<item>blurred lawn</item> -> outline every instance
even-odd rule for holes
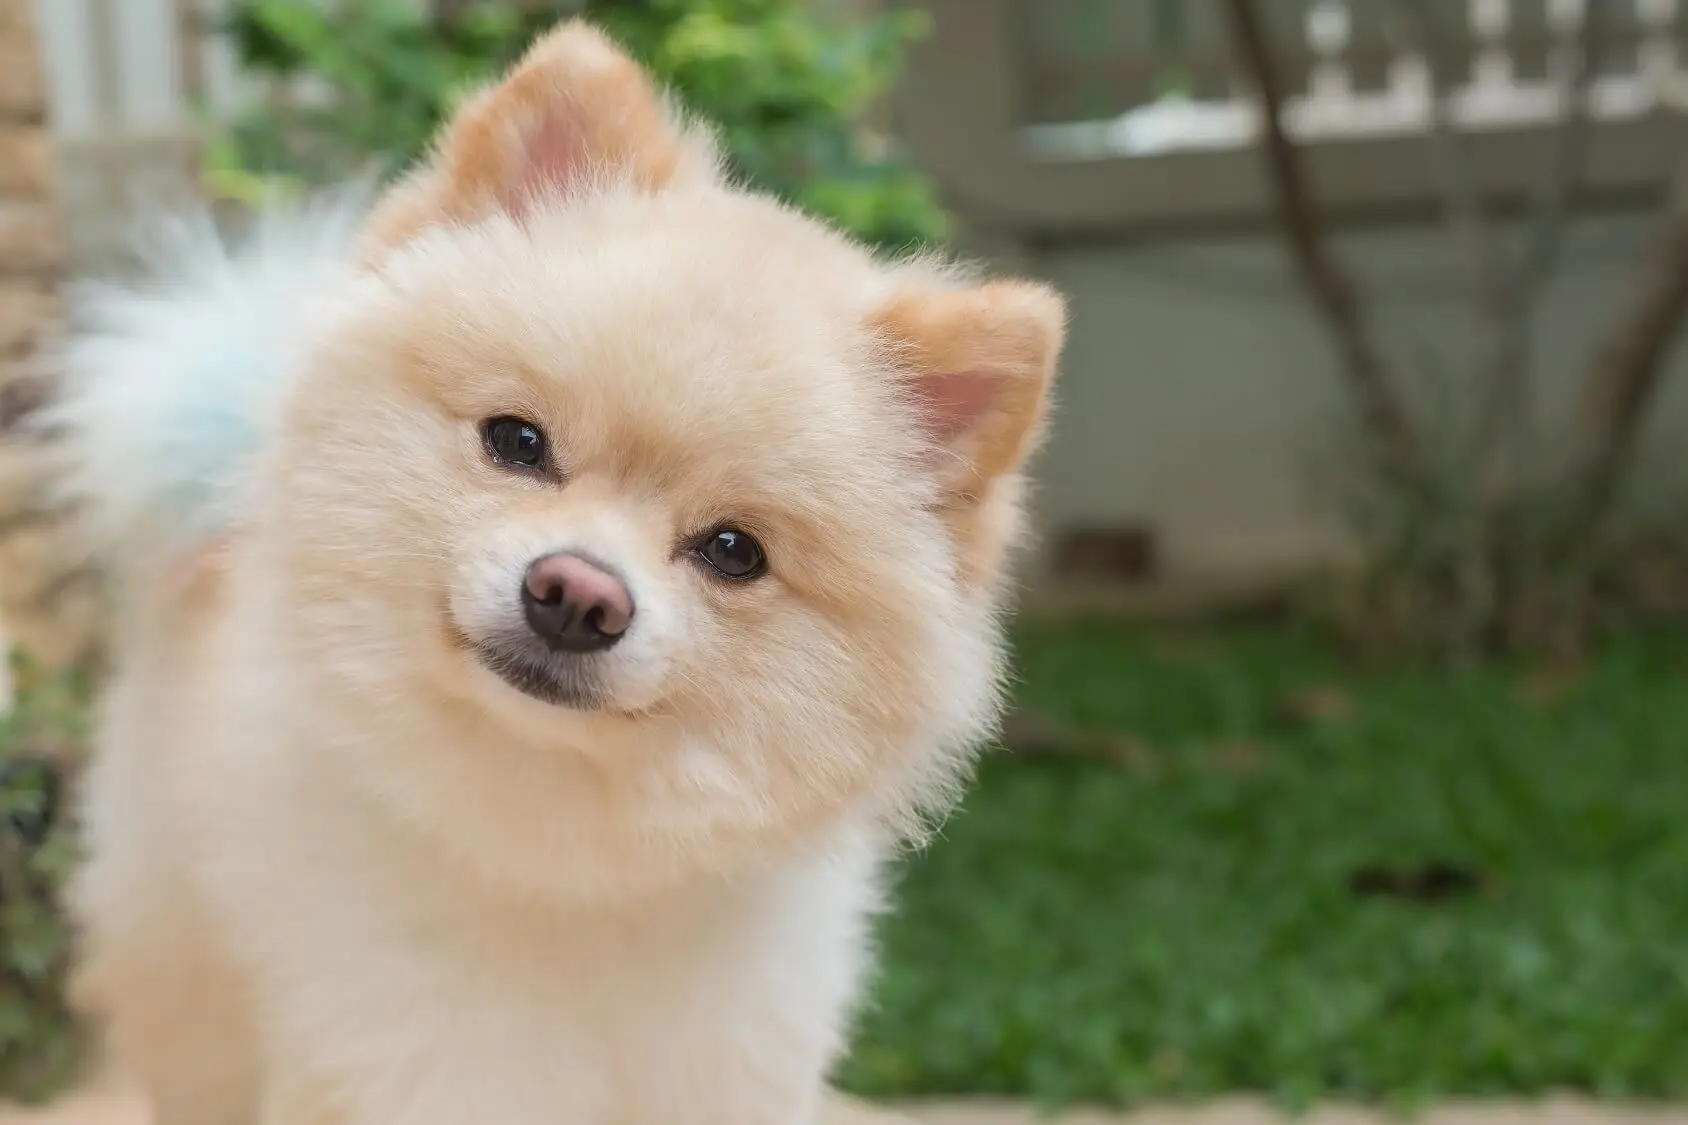
[[[1688,1096],[1688,638],[1655,634],[1619,638],[1577,672],[1549,673],[1513,666],[1359,668],[1290,629],[1254,627],[1160,634],[1087,626],[1028,630],[1019,638],[1022,707],[1085,731],[1116,731],[1114,764],[993,755],[969,801],[930,851],[906,864],[895,914],[883,927],[883,976],[841,1080],[865,1094],[997,1093],[1107,1102],[1259,1089],[1296,1103],[1327,1095],[1410,1102],[1440,1094],[1494,1095],[1573,1087],[1613,1096]],[[1354,881],[1384,884],[1426,864],[1449,864],[1481,878],[1474,890],[1448,875],[1404,894],[1358,894]]]

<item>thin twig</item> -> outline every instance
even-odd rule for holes
[[[1587,137],[1589,90],[1600,63],[1610,5],[1591,1],[1586,7],[1574,59],[1560,86],[1562,113],[1550,139],[1548,154],[1532,191],[1528,231],[1521,253],[1509,266],[1493,232],[1469,154],[1451,114],[1445,90],[1452,84],[1450,44],[1426,6],[1417,0],[1396,0],[1395,9],[1431,69],[1433,89],[1431,133],[1450,229],[1471,260],[1484,384],[1477,423],[1477,448],[1482,459],[1477,487],[1478,523],[1484,526],[1503,501],[1514,474],[1527,425],[1531,344],[1537,307],[1562,248],[1566,204],[1582,169]]]
[[[1503,286],[1504,304],[1490,372],[1489,391],[1478,432],[1486,450],[1485,493],[1492,496],[1501,490],[1516,461],[1529,407],[1530,346],[1539,299],[1557,264],[1562,245],[1566,204],[1580,177],[1586,149],[1589,91],[1599,66],[1611,4],[1593,0],[1585,5],[1581,33],[1571,68],[1560,88],[1561,115],[1552,137],[1549,156],[1536,183],[1526,246]]]
[[[1507,332],[1513,293],[1505,252],[1487,208],[1467,140],[1456,119],[1452,92],[1457,83],[1452,46],[1440,23],[1423,0],[1395,0],[1394,9],[1404,36],[1424,61],[1430,76],[1429,130],[1432,158],[1448,228],[1456,249],[1467,257],[1480,373],[1490,376]],[[1456,553],[1459,582],[1478,605],[1492,603],[1494,587],[1486,561],[1491,555],[1492,521],[1487,491],[1479,482],[1475,504],[1463,510],[1470,519],[1458,521],[1450,528],[1463,539],[1463,548]]]
[[[1363,422],[1382,445],[1386,457],[1398,471],[1411,471],[1417,459],[1417,443],[1410,417],[1396,393],[1392,379],[1368,331],[1352,281],[1328,249],[1324,226],[1308,187],[1300,152],[1284,131],[1282,119],[1283,89],[1254,0],[1226,0],[1226,11],[1239,57],[1260,95],[1263,130],[1263,152],[1276,200],[1279,218],[1302,277],[1337,344],[1345,374],[1356,397]]]
[[[1666,215],[1638,270],[1633,299],[1608,327],[1599,345],[1583,395],[1578,419],[1582,428],[1580,466],[1584,474],[1586,499],[1572,534],[1585,542],[1598,530],[1618,495],[1633,458],[1641,423],[1665,369],[1664,359],[1688,312],[1688,169],[1686,165],[1673,184]]]
[[[1601,63],[1607,39],[1606,28],[1613,4],[1589,0],[1584,10],[1579,41],[1561,93],[1562,114],[1554,134],[1550,158],[1537,183],[1533,200],[1531,240],[1514,271],[1519,284],[1539,284],[1551,270],[1562,242],[1564,211],[1583,169],[1590,118],[1589,95]]]
[[[1457,127],[1449,94],[1454,85],[1449,41],[1428,7],[1420,0],[1395,0],[1394,9],[1411,45],[1426,62],[1431,80],[1429,125],[1433,160],[1451,236],[1457,248],[1467,255],[1475,301],[1484,310],[1499,307],[1507,276],[1503,255],[1486,210],[1466,140]]]

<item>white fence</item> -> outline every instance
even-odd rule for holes
[[[1303,140],[1424,135],[1435,109],[1430,63],[1422,53],[1396,42],[1362,39],[1359,6],[1344,0],[1319,0],[1303,11],[1297,51],[1286,52],[1305,72],[1305,87],[1285,104],[1285,127]],[[1552,123],[1563,115],[1563,73],[1574,64],[1590,0],[1469,0],[1450,22],[1448,43],[1462,72],[1448,95],[1448,109],[1457,126],[1475,132]],[[1250,100],[1232,77],[1226,89],[1157,96],[1102,122],[1037,123],[1025,130],[1030,153],[1041,159],[1087,159],[1251,144],[1258,123]],[[1679,0],[1637,0],[1628,12],[1607,14],[1614,41],[1606,47],[1617,61],[1588,85],[1588,110],[1595,120],[1635,120],[1649,114],[1683,82]],[[1055,94],[1063,77],[1085,86],[1078,58],[1063,69],[1058,54],[1042,66]],[[1381,61],[1374,84],[1366,82],[1368,67],[1356,61]],[[1164,73],[1178,77],[1176,57]],[[1046,21],[1052,10],[1044,7],[1038,19]],[[1106,91],[1105,67],[1097,77]]]
[[[1138,198],[1141,217],[1197,221],[1259,212],[1259,194],[1247,199],[1223,158],[1247,147],[1259,123],[1228,52],[1219,0],[922,0],[936,18],[937,36],[910,77],[909,132],[940,178],[964,182],[991,216],[1067,229],[1109,222],[1121,197]],[[64,153],[66,199],[84,238],[101,227],[100,217],[184,189],[200,120],[248,94],[229,47],[212,32],[227,0],[37,0],[55,126]],[[1585,18],[1599,4],[1608,48],[1588,94],[1596,122],[1641,126],[1628,141],[1609,128],[1596,143],[1622,146],[1607,158],[1591,153],[1593,175],[1630,184],[1655,180],[1665,139],[1649,128],[1663,102],[1688,100],[1688,0],[1413,0],[1443,25],[1452,74],[1451,108],[1462,127],[1492,136],[1493,164],[1523,168],[1525,149],[1560,110],[1558,74],[1574,50]],[[1345,179],[1369,186],[1392,178],[1398,194],[1424,186],[1423,160],[1409,156],[1417,177],[1391,175],[1392,140],[1422,136],[1432,115],[1430,69],[1390,26],[1399,0],[1269,0],[1261,5],[1293,91],[1285,106],[1289,128],[1309,140],[1383,145],[1381,166],[1370,151],[1359,151],[1356,171],[1337,168],[1330,202],[1342,205]]]
[[[1251,147],[1258,114],[1229,48],[1223,0],[923,0],[936,25],[909,74],[902,130],[966,216],[977,225],[1008,233],[1063,234],[1261,219],[1270,206]],[[1591,130],[1586,188],[1631,195],[1655,188],[1675,162],[1688,56],[1688,3],[1683,0],[1263,0],[1259,7],[1286,86],[1286,127],[1305,141],[1321,199],[1338,214],[1427,205],[1437,196],[1433,169],[1421,150],[1433,111],[1430,68],[1398,26],[1403,9],[1425,12],[1440,26],[1450,111],[1457,127],[1481,138],[1472,151],[1480,188],[1497,196],[1528,192],[1562,98],[1560,76],[1575,53],[1586,16],[1600,14],[1602,51],[1588,92]]]
[[[1431,17],[1445,20],[1444,45],[1459,71],[1448,97],[1450,116],[1459,127],[1475,131],[1540,126],[1563,115],[1564,74],[1574,64],[1591,2],[1609,4],[1602,36],[1607,57],[1588,89],[1589,112],[1596,121],[1635,120],[1652,112],[1683,83],[1682,9],[1677,0],[1465,0],[1460,5],[1430,4]],[[1193,44],[1123,66],[1091,45],[1081,52],[1060,50],[1060,23],[1038,39],[1046,45],[1035,60],[1041,84],[1027,108],[1036,116],[1058,115],[1088,92],[1137,102],[1110,119],[1032,124],[1026,131],[1031,154],[1043,159],[1090,159],[1109,156],[1145,156],[1184,149],[1237,147],[1252,142],[1258,122],[1246,92],[1223,64],[1203,66],[1223,75],[1223,85],[1203,83],[1183,59]],[[1390,0],[1313,0],[1294,24],[1293,5],[1269,5],[1304,83],[1285,106],[1286,128],[1304,140],[1421,135],[1430,128],[1434,106],[1431,65],[1421,52],[1388,31]],[[1122,77],[1157,78],[1183,89],[1140,100],[1117,84]],[[1027,13],[1042,26],[1074,14],[1059,3]],[[1222,56],[1222,44],[1200,44],[1208,51]],[[1134,5],[1109,5],[1120,16]]]
[[[208,31],[222,14],[221,0],[35,0],[47,81],[50,113],[60,152],[62,194],[79,250],[93,249],[138,205],[168,201],[192,189],[199,127],[205,113],[233,102],[242,86],[230,46]]]

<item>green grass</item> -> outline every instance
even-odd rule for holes
[[[1261,1090],[1296,1103],[1326,1096],[1412,1102],[1438,1095],[1502,1095],[1575,1088],[1615,1097],[1688,1097],[1688,637],[1621,637],[1570,678],[1505,666],[1359,668],[1290,630],[1259,627],[1154,635],[1095,626],[1031,630],[1020,637],[1021,706],[1083,730],[1121,732],[1119,764],[992,756],[972,795],[935,845],[901,872],[896,912],[882,927],[883,974],[841,1078],[846,1087],[872,1095],[988,1093],[1109,1102]],[[1357,895],[1349,883],[1360,869],[1435,861],[1465,864],[1484,876],[1476,892],[1435,900]]]

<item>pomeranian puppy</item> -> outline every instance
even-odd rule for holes
[[[80,986],[122,1069],[144,1083],[161,1125],[793,1125],[815,1122],[864,969],[882,859],[946,800],[998,712],[1005,560],[1021,526],[1022,465],[1041,431],[1064,326],[1061,299],[1036,283],[978,283],[931,261],[884,263],[832,230],[722,178],[708,131],[672,114],[646,75],[600,33],[575,22],[546,36],[506,78],[464,103],[426,163],[362,214],[343,206],[262,222],[244,255],[189,238],[154,286],[92,296],[65,358],[70,389],[58,415],[72,481],[116,583],[116,672],[84,801],[91,857],[73,892],[86,943]]]

